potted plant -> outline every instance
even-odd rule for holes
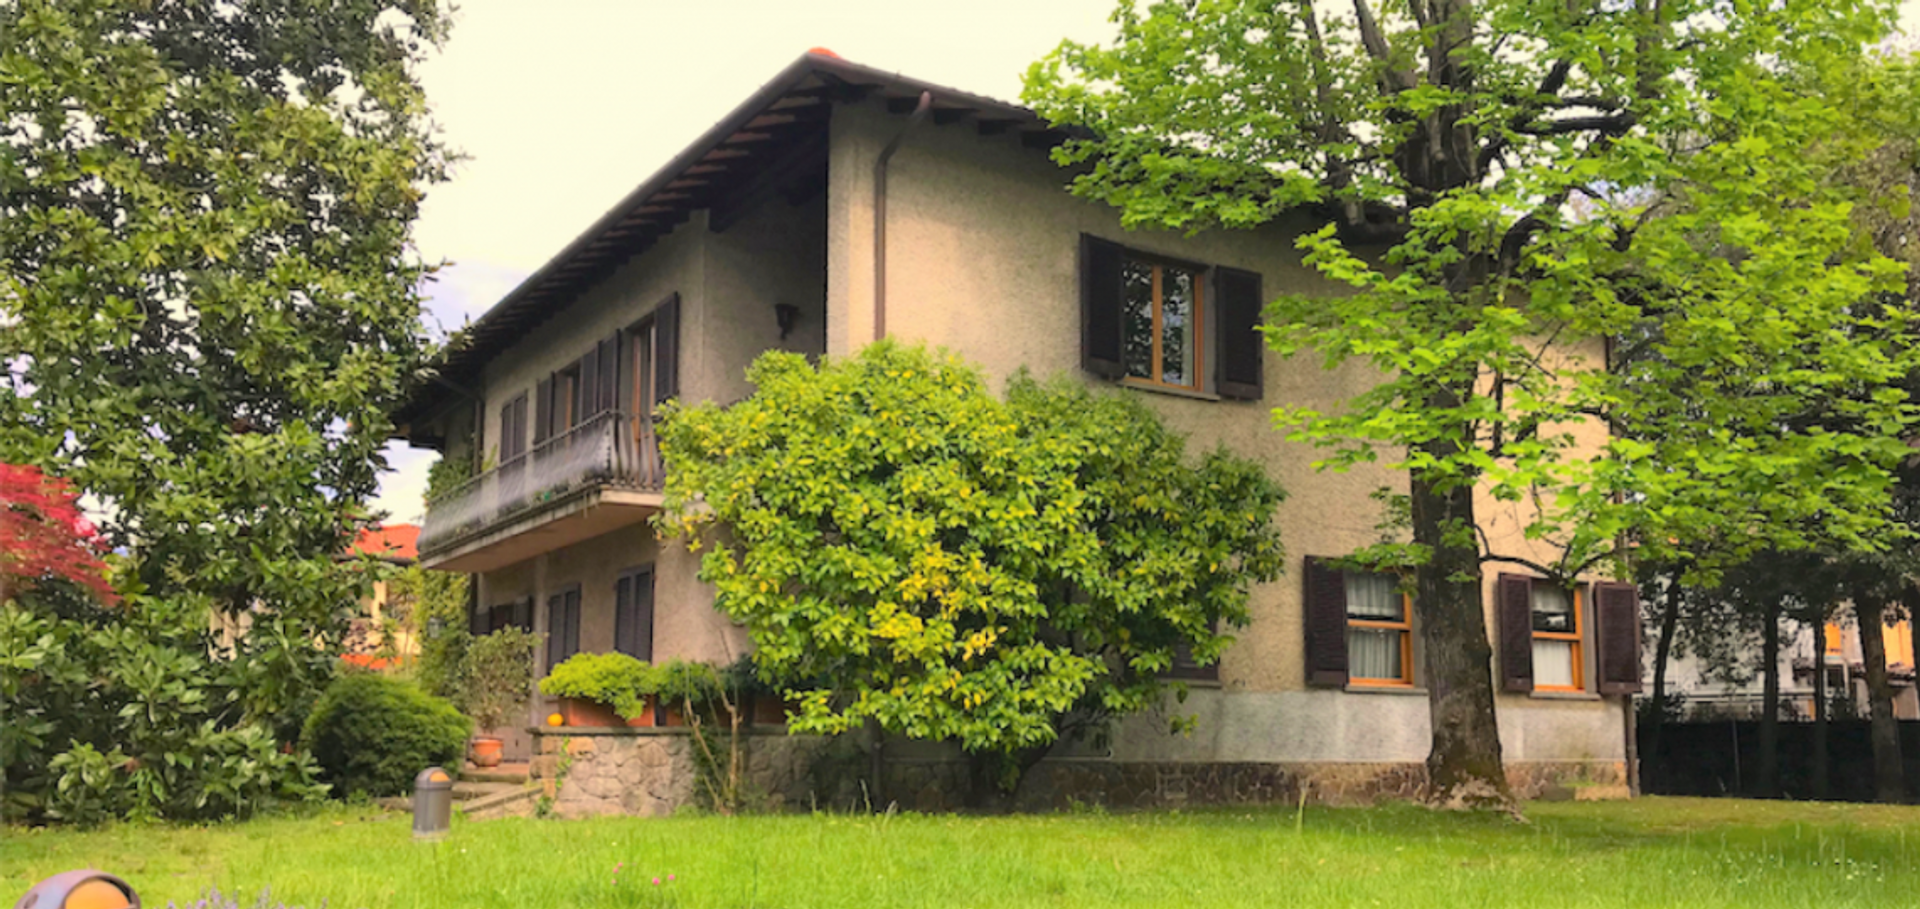
[[[542,693],[561,698],[560,709],[564,724],[570,726],[653,726],[656,720],[657,671],[646,663],[623,653],[580,653],[553,667],[539,686]]]
[[[485,734],[503,726],[516,711],[524,708],[530,690],[537,637],[516,627],[508,627],[474,639],[468,649],[458,700],[461,709],[475,721],[476,733],[472,745],[472,761],[481,768],[497,766],[502,761],[503,741],[497,737]]]

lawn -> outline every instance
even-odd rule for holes
[[[1534,804],[1528,825],[1393,806],[1371,809],[1254,810],[998,817],[793,815],[765,817],[458,822],[446,842],[414,843],[406,816],[348,809],[205,828],[120,826],[91,832],[0,830],[0,906],[10,904],[34,879],[89,864],[124,874],[152,907],[189,902],[211,885],[244,894],[247,907],[264,886],[290,905],[328,902],[332,909],[671,906],[698,907],[801,907],[1174,906],[1619,907],[1909,905],[1920,892],[1920,808],[1648,798],[1627,803]]]

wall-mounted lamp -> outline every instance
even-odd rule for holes
[[[777,323],[780,330],[780,340],[785,341],[793,330],[799,318],[799,311],[797,307],[791,304],[780,303],[775,305]]]

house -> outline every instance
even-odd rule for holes
[[[843,356],[882,336],[948,347],[1000,378],[1026,367],[1136,394],[1202,449],[1221,442],[1261,462],[1291,493],[1279,516],[1293,563],[1284,579],[1254,592],[1251,624],[1180,709],[1199,717],[1194,734],[1170,737],[1163,717],[1125,723],[1108,747],[1064,748],[1032,775],[1048,798],[1086,793],[1121,804],[1283,797],[1308,783],[1325,800],[1411,793],[1419,786],[1429,745],[1429,711],[1409,605],[1388,579],[1309,569],[1311,558],[1343,555],[1377,540],[1375,488],[1405,482],[1384,470],[1316,473],[1312,450],[1285,442],[1269,422],[1278,403],[1331,408],[1368,386],[1367,372],[1266,356],[1255,329],[1264,300],[1284,289],[1336,290],[1303,262],[1294,237],[1315,225],[1305,217],[1256,231],[1183,234],[1123,231],[1115,210],[1072,197],[1046,151],[1064,138],[1025,108],[865,67],[816,51],[795,60],[480,318],[395,418],[405,439],[489,469],[430,503],[418,546],[423,566],[476,577],[475,632],[516,624],[546,636],[543,667],[583,650],[728,663],[750,647],[745,633],[714,611],[692,554],[656,540],[647,520],[661,508],[662,473],[649,414],[664,399],[729,402],[750,394],[743,368],[764,350]],[[1629,736],[1629,695],[1638,685],[1638,633],[1616,634],[1603,654],[1589,586],[1568,590],[1489,569],[1484,582],[1505,685],[1497,703],[1505,757],[1523,792],[1568,779],[1623,783]],[[938,807],[953,754],[929,746],[888,746],[887,757],[902,764],[888,790],[908,807]],[[659,789],[650,797],[603,795],[578,810],[668,811]],[[1521,540],[1514,506],[1481,501],[1497,538]],[[551,705],[533,705],[528,748],[552,752],[561,733],[540,728]],[[1127,343],[1124,326],[1158,324],[1161,344]],[[584,742],[601,751],[628,746],[601,735]],[[573,780],[592,769],[573,761]]]
[[[1815,718],[1815,670],[1826,672],[1826,692],[1835,719],[1867,717],[1869,697],[1858,623],[1849,611],[1836,621],[1825,622],[1824,651],[1816,661],[1814,629],[1800,622],[1783,629],[1778,668],[1782,720],[1810,721]],[[1764,693],[1758,646],[1736,656],[1739,666],[1716,667],[1697,654],[1672,657],[1667,670],[1667,690],[1685,720],[1706,721],[1757,718],[1763,714]],[[1916,689],[1915,656],[1911,620],[1889,619],[1883,621],[1883,644],[1895,718],[1902,720],[1920,720],[1920,689]],[[1648,664],[1646,690],[1651,691],[1653,667]]]

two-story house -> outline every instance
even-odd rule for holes
[[[1106,750],[1079,750],[1041,767],[1041,785],[1088,788],[1131,800],[1263,797],[1310,780],[1322,798],[1408,793],[1418,787],[1430,740],[1419,643],[1408,602],[1387,578],[1308,572],[1310,558],[1344,555],[1377,539],[1374,489],[1406,481],[1382,469],[1317,473],[1312,449],[1284,441],[1269,418],[1278,403],[1335,408],[1371,381],[1363,368],[1326,371],[1316,359],[1266,357],[1256,328],[1263,302],[1281,289],[1339,291],[1304,264],[1293,240],[1313,225],[1305,216],[1259,230],[1185,235],[1123,230],[1115,210],[1071,196],[1047,151],[1064,138],[1027,109],[814,53],[804,54],[623,200],[480,319],[396,418],[407,439],[477,465],[476,479],[430,503],[418,548],[426,567],[476,576],[475,630],[517,623],[546,635],[545,665],[584,650],[729,662],[750,646],[745,634],[712,609],[712,591],[696,579],[697,557],[652,535],[663,474],[649,414],[664,399],[730,402],[750,394],[744,367],[767,349],[844,356],[883,336],[951,348],[999,378],[1025,367],[1040,375],[1064,373],[1141,398],[1202,449],[1221,443],[1258,460],[1291,492],[1278,517],[1292,563],[1286,578],[1255,590],[1251,624],[1180,709],[1198,714],[1197,732],[1175,737],[1154,717],[1126,723]],[[1506,760],[1523,792],[1568,778],[1620,784],[1628,753],[1629,691],[1638,687],[1638,652],[1601,654],[1589,593],[1509,578],[1490,568],[1484,582],[1505,685],[1497,704]],[[1519,523],[1488,501],[1494,533],[1517,537]],[[1603,676],[1629,658],[1629,678]]]

